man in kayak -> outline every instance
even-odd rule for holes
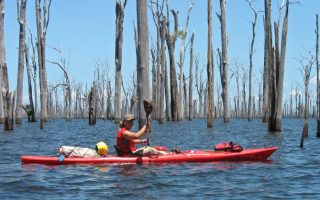
[[[138,139],[141,137],[150,129],[150,125],[149,123],[143,126],[139,131],[135,133],[130,131],[133,126],[134,116],[131,114],[127,114],[120,123],[119,126],[119,130],[117,134],[117,147],[118,147],[121,154],[125,156],[128,155],[144,156],[155,155],[164,155],[168,154],[168,153],[164,151],[160,151],[152,147],[147,146],[136,149],[135,144],[146,144],[150,141],[147,139]]]

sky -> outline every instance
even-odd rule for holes
[[[67,67],[71,80],[77,83],[81,82],[90,84],[93,80],[96,63],[106,61],[109,67],[109,76],[114,83],[115,23],[115,0],[96,0],[92,1],[76,0],[52,0],[49,25],[47,32],[47,46],[46,56],[49,61],[60,61],[60,55],[49,47],[61,48],[67,62]],[[320,13],[320,0],[300,0],[300,4],[291,4],[289,11],[289,20],[284,83],[284,101],[295,87],[303,91],[302,77],[300,71],[301,65],[297,60],[306,55],[308,50],[315,53],[315,15]],[[239,61],[245,68],[249,68],[249,46],[252,36],[251,22],[253,18],[253,13],[245,0],[227,0],[227,10],[228,60],[230,70],[234,67],[235,60]],[[19,25],[17,21],[17,11],[16,0],[5,0],[5,34],[6,56],[8,67],[10,90],[14,90],[17,82],[18,54],[18,35]],[[136,68],[136,63],[133,25],[136,21],[136,1],[129,0],[125,10],[124,24],[123,55],[122,73],[125,87],[129,87],[132,82],[132,75]],[[190,38],[191,32],[195,31],[194,54],[199,55],[201,68],[206,64],[207,42],[207,0],[194,0],[194,5],[191,12],[187,38],[187,42]],[[261,79],[261,71],[263,67],[264,40],[263,25],[263,12],[259,12],[256,31],[255,52],[253,59],[253,70],[256,75],[254,92],[258,93],[257,84]],[[212,0],[213,8],[213,40],[215,72],[215,84],[219,81],[216,60],[216,49],[221,47],[220,24],[216,15],[220,11],[219,0]],[[170,9],[179,10],[179,27],[184,28],[188,9],[191,1],[185,0],[170,0]],[[56,66],[47,62],[48,85],[55,85],[63,79],[63,72]],[[29,0],[27,4],[27,21],[34,35],[36,35],[35,16],[35,1]],[[156,38],[155,26],[149,9],[148,21],[150,42],[150,48]],[[278,6],[282,0],[272,0],[273,21],[278,19]],[[259,11],[264,11],[264,0],[255,0],[254,7]],[[185,63],[185,73],[189,75],[189,50],[188,48]],[[234,96],[236,86],[234,80],[230,81],[230,97]],[[180,43],[182,41],[178,39],[176,45],[176,60],[178,61]],[[315,89],[314,79],[311,83],[311,94]],[[311,75],[316,75],[315,64]],[[25,83],[24,88],[25,100],[27,100]],[[172,26],[174,17],[170,16]],[[206,73],[202,76],[206,79]],[[151,70],[151,63],[148,68]],[[28,33],[27,38],[31,37]],[[26,75],[24,81],[26,82]]]

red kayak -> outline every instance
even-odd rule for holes
[[[245,149],[240,152],[221,152],[209,150],[189,150],[183,151],[179,153],[171,153],[167,155],[135,157],[131,156],[121,157],[113,155],[109,155],[105,157],[88,158],[74,157],[64,158],[61,162],[57,156],[21,156],[21,162],[24,164],[36,164],[53,165],[76,164],[90,164],[113,163],[166,163],[171,163],[194,162],[202,162],[225,161],[265,161],[271,154],[277,150],[277,147],[264,147],[266,148]]]

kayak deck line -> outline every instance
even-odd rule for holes
[[[264,147],[266,148],[245,149],[240,152],[221,152],[209,150],[186,150],[179,153],[171,153],[166,155],[152,156],[146,156],[132,157],[134,156],[119,157],[115,155],[108,155],[104,157],[89,158],[71,157],[64,158],[62,161],[59,161],[58,156],[52,156],[44,155],[46,156],[27,155],[21,156],[21,160],[22,164],[33,164],[54,165],[77,164],[91,164],[114,163],[135,163],[139,164],[146,163],[171,163],[194,162],[202,162],[225,161],[265,161],[271,154],[277,150],[277,147]]]

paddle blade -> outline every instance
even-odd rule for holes
[[[143,102],[145,111],[146,113],[147,118],[151,113],[153,109],[152,104],[145,100]]]

